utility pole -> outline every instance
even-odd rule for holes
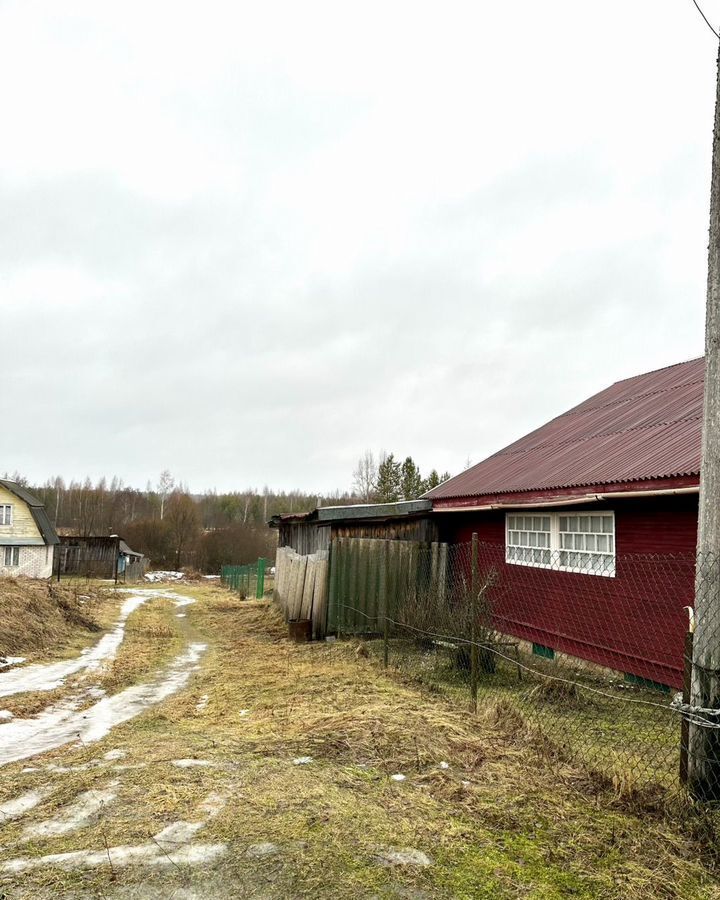
[[[688,755],[688,787],[695,800],[720,801],[720,673],[720,51],[718,59],[712,162],[706,314],[704,399],[695,596],[695,629],[692,660],[691,705],[696,710],[718,710],[717,713],[696,713],[695,720],[705,719],[709,725],[690,724]]]

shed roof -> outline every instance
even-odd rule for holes
[[[391,503],[363,504],[319,507],[307,512],[275,515],[270,521],[271,527],[278,527],[281,523],[320,522],[328,522],[410,516],[431,512],[432,504],[428,499],[411,500]]]
[[[700,469],[704,374],[704,361],[702,357],[618,382],[424,495],[433,501],[528,491],[540,491],[699,475]]]
[[[27,504],[40,533],[46,544],[50,545],[59,544],[59,539],[55,529],[48,516],[43,502],[25,488],[17,483],[8,480],[0,479],[0,485],[23,501]]]
[[[143,557],[143,554],[132,550],[124,539],[120,538],[119,541],[119,548],[120,552],[126,555],[141,558]]]

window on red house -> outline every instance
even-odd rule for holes
[[[549,568],[579,573],[615,577],[615,522],[613,512],[590,513],[586,512],[535,514],[508,513],[506,517],[506,563]]]

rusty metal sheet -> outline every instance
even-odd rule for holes
[[[672,477],[699,475],[703,401],[704,359],[700,358],[618,382],[428,493],[424,497],[434,500],[526,491],[550,490]]]

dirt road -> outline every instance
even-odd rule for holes
[[[146,598],[127,614],[122,637],[110,655],[90,650],[99,665],[76,667],[55,681],[33,670],[33,726],[20,726],[22,707],[0,729],[0,893],[10,900],[27,897],[321,898],[687,897],[720,898],[714,876],[697,862],[691,839],[663,821],[624,813],[611,793],[599,796],[581,774],[540,760],[530,746],[506,732],[507,722],[474,720],[441,699],[386,673],[349,643],[293,646],[270,603],[239,601],[217,587],[189,586]],[[46,684],[53,701],[37,713],[37,685]],[[23,748],[22,727],[35,729]]]

